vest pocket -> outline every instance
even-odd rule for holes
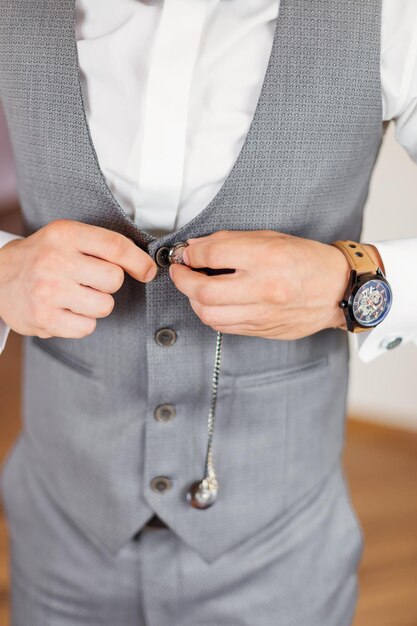
[[[287,396],[286,392],[288,380],[292,378],[306,377],[312,372],[321,371],[327,359],[318,359],[292,368],[279,368],[266,371],[233,375],[228,373],[220,380],[219,408],[215,441],[215,451],[219,480],[221,484],[221,497],[227,502],[234,502],[234,507],[240,510],[242,518],[250,525],[252,532],[274,519],[282,512],[285,499],[286,413]]]
[[[301,375],[305,375],[322,367],[326,367],[328,363],[327,355],[317,359],[285,368],[279,368],[258,372],[232,375],[230,374],[221,374],[222,384],[226,387],[245,387],[243,388],[256,387],[275,383]]]
[[[285,506],[290,506],[306,494],[328,475],[336,465],[342,450],[344,431],[345,403],[347,381],[345,361],[331,358],[325,365],[304,370],[286,380],[286,417],[285,430],[286,434],[285,451]]]
[[[227,478],[230,489],[236,480],[235,490],[237,494],[242,491],[243,480],[252,499],[259,497],[258,506],[262,509],[269,499],[277,514],[286,499],[287,481],[293,481],[293,471],[302,472],[303,457],[307,462],[309,451],[304,449],[304,443],[320,437],[319,432],[305,432],[306,428],[313,429],[316,414],[315,403],[319,404],[321,383],[326,379],[328,371],[328,356],[324,356],[286,368],[281,368],[260,372],[232,375],[228,373],[220,377],[219,415],[215,446],[222,447],[218,455],[219,463],[225,465],[223,473]],[[303,484],[315,483],[321,468],[321,462],[316,456],[317,445],[314,445],[311,458],[308,464],[314,475],[313,480],[305,475]],[[288,471],[286,464],[292,461],[294,456],[297,460],[297,466]],[[297,419],[300,413],[303,419]]]
[[[94,373],[92,367],[88,364],[82,361],[53,344],[49,343],[50,340],[40,338],[35,336],[31,338],[31,343],[49,356],[55,359],[70,368],[77,371],[85,376],[93,377]]]

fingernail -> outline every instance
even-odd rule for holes
[[[183,261],[185,265],[189,265],[189,261],[187,249],[185,248],[183,251]]]
[[[157,273],[157,267],[155,266],[151,268],[146,275],[145,280],[145,282],[150,282],[156,277]]]

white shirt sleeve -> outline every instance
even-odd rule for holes
[[[383,120],[394,120],[396,139],[406,150],[412,159],[417,163],[417,2],[413,0],[384,0],[382,18],[381,73],[383,108]],[[383,322],[370,331],[354,335],[361,360],[368,362],[386,351],[411,341],[417,342],[417,276],[415,270],[417,266],[417,232],[415,238],[381,241],[366,241],[377,247],[383,260],[387,277],[393,290],[393,302],[391,310]]]
[[[0,317],[0,354],[2,353],[5,347],[10,330],[10,327],[6,325]],[[21,238],[20,236],[2,231],[0,231],[0,248],[2,247],[12,240]]]

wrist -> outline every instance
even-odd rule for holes
[[[339,240],[331,243],[332,246],[339,250],[346,258],[351,269],[349,281],[343,300],[340,304],[345,315],[347,330],[354,333],[366,331],[373,328],[385,318],[391,306],[392,294],[390,286],[383,273],[385,269],[378,250],[371,244],[365,244],[350,240]]]
[[[7,297],[4,293],[4,291],[10,281],[13,270],[16,271],[16,263],[13,257],[13,253],[12,248],[19,245],[23,238],[19,237],[18,238],[12,239],[0,247],[0,317],[2,317],[2,311],[1,304],[6,301]]]
[[[17,238],[11,239],[0,247],[0,285],[3,281],[9,269],[10,264],[8,260],[10,253],[10,249],[14,246],[18,245],[22,241],[22,237],[15,237]]]
[[[329,259],[329,268],[331,268],[331,273],[330,277],[331,283],[334,287],[332,301],[333,306],[329,327],[335,328],[343,330],[347,330],[347,327],[345,315],[342,309],[340,308],[339,303],[343,298],[351,275],[351,268],[347,259],[343,253],[336,247],[328,245],[330,258]]]

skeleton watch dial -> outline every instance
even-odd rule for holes
[[[352,307],[353,315],[357,322],[363,326],[367,326],[372,327],[380,323],[386,316],[390,309],[392,301],[391,289],[387,283],[377,279],[373,279],[364,283],[358,290],[353,300]]]

